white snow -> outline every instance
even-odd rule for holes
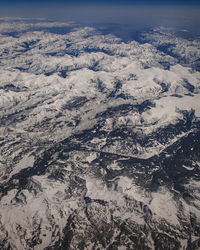
[[[20,172],[20,170],[25,169],[23,168],[33,167],[34,161],[34,156],[30,153],[24,156],[23,157],[16,165],[15,167],[14,165],[13,171],[11,173],[10,177]]]
[[[178,119],[182,117],[182,115],[179,111],[184,110],[190,111],[191,109],[195,110],[195,114],[199,119],[200,117],[200,104],[199,99],[200,101],[200,96],[198,93],[197,95],[191,96],[185,96],[181,98],[174,97],[170,96],[164,97],[155,101],[155,107],[153,107],[149,110],[145,112],[144,112],[142,116],[145,122],[145,123],[150,124],[155,122],[159,122],[154,126],[162,126],[167,124],[171,124],[178,120]]]
[[[162,188],[159,192],[153,193],[151,194],[152,198],[152,199],[150,202],[149,206],[153,213],[155,217],[156,217],[159,219],[164,219],[169,223],[176,226],[180,224],[179,223],[177,216],[178,213],[176,204],[174,200],[173,196],[166,188]]]
[[[90,163],[97,158],[97,153],[95,152],[91,152],[89,156],[86,157],[86,161],[88,161]]]
[[[191,167],[183,165],[182,167],[190,171],[194,170],[194,167]]]
[[[118,163],[114,161],[114,162],[107,166],[108,169],[115,170],[119,170],[122,168],[118,165],[120,164],[116,164]]]
[[[125,250],[128,249],[124,246],[118,246],[118,250]]]
[[[33,249],[43,249],[56,241],[58,236],[53,237],[53,232],[61,234],[69,215],[85,207],[83,196],[106,201],[113,210],[113,216],[122,220],[129,220],[140,225],[144,224],[143,214],[132,205],[125,202],[125,196],[137,204],[141,202],[152,210],[154,220],[159,222],[165,220],[173,226],[180,226],[178,216],[178,202],[182,203],[184,220],[189,224],[189,217],[192,212],[200,219],[200,210],[199,183],[191,180],[186,187],[196,198],[190,206],[183,200],[175,201],[172,193],[167,188],[162,188],[157,192],[148,192],[138,185],[133,178],[126,176],[118,176],[109,181],[109,185],[99,176],[91,170],[91,163],[99,156],[100,152],[114,153],[118,154],[118,160],[126,159],[133,156],[146,159],[161,152],[167,147],[192,131],[183,132],[171,139],[164,145],[155,141],[151,146],[144,147],[133,141],[129,145],[123,144],[124,140],[119,135],[113,143],[106,145],[110,132],[124,126],[139,135],[149,135],[157,129],[173,124],[184,117],[181,111],[194,109],[196,118],[200,119],[200,73],[178,64],[176,59],[158,51],[154,45],[173,41],[174,45],[173,51],[189,59],[199,58],[199,42],[179,39],[160,29],[154,31],[150,38],[156,41],[151,44],[147,43],[143,44],[133,41],[125,43],[112,35],[102,35],[93,28],[87,27],[78,28],[67,34],[55,34],[43,31],[37,31],[38,28],[73,27],[73,23],[50,22],[38,19],[33,22],[14,18],[0,23],[0,31],[4,33],[0,37],[1,68],[0,73],[0,117],[1,121],[0,138],[2,143],[1,148],[1,160],[2,170],[11,165],[13,169],[8,178],[12,177],[23,169],[33,166],[36,157],[41,157],[42,152],[66,138],[77,134],[96,125],[101,121],[105,121],[103,129],[107,133],[107,137],[94,137],[84,145],[89,152],[74,151],[69,153],[69,162],[65,159],[59,160],[56,152],[52,157],[48,171],[59,169],[60,164],[64,169],[64,181],[51,180],[47,175],[29,177],[29,181],[39,189],[36,195],[27,189],[20,190],[12,189],[2,198],[0,208],[0,223],[2,223],[2,234],[9,232],[9,238],[12,249],[27,249],[25,239],[30,239],[34,229],[34,225],[40,225],[42,243]],[[153,103],[147,111],[141,113],[135,108],[126,114],[118,114],[114,117],[101,117],[100,113],[123,104],[141,105],[146,99]],[[74,181],[76,168],[82,169],[81,176],[86,182],[86,193],[76,194],[78,196],[67,197],[70,183]],[[123,94],[130,99],[108,97],[120,81],[121,85],[116,95]],[[84,97],[88,101],[78,106],[69,108],[69,103],[73,103],[76,97]],[[111,171],[118,171],[122,169],[118,161],[114,160],[106,167]],[[185,87],[186,81],[195,87],[193,93]],[[23,152],[29,152],[24,154],[17,164],[13,164],[15,158]],[[7,34],[14,31],[20,31],[19,37],[13,37]],[[162,67],[162,62],[169,62],[170,67],[167,71]],[[33,43],[27,51],[23,51],[25,43]],[[168,85],[168,90],[163,93],[162,84]],[[102,176],[106,175],[104,168],[98,169]],[[189,171],[193,171],[194,167],[182,166]],[[62,71],[66,72],[65,79],[61,75]],[[16,203],[16,195],[22,200]],[[74,50],[78,52],[77,56],[73,55]],[[183,239],[182,247],[187,243]],[[28,29],[36,30],[28,33]],[[119,250],[126,249],[122,245]],[[77,192],[75,187],[72,192]],[[88,245],[88,249],[93,247]]]

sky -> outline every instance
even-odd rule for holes
[[[117,29],[121,29],[124,32],[129,29],[133,29],[136,31],[143,28],[147,28],[151,26],[156,26],[160,25],[169,26],[176,26],[185,29],[183,28],[200,32],[199,24],[200,22],[200,0],[0,0],[0,17],[5,17],[12,16],[16,17],[41,18],[45,18],[63,21],[73,21],[82,24],[90,25],[111,24]],[[120,27],[114,25],[122,25]]]
[[[74,4],[72,5],[79,4],[85,5],[88,4],[93,5],[112,4],[122,4],[141,5],[147,4],[150,5],[178,5],[189,5],[193,4],[198,5],[200,4],[200,1],[198,0],[27,0],[1,0],[0,2],[0,6],[2,4],[8,5],[11,4],[36,4],[36,3],[40,4],[44,3],[49,4],[57,4],[61,3],[66,4]]]

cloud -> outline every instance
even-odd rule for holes
[[[72,27],[76,24],[72,22],[44,22],[46,21],[40,22],[41,21],[46,19],[38,18],[34,19],[30,18],[23,18],[15,17],[11,17],[9,18],[1,18],[1,20],[7,21],[5,22],[0,22],[0,32],[4,33],[15,32],[20,32],[30,30],[40,30],[46,28],[63,28]],[[34,23],[32,22],[20,22],[23,21],[34,21]]]

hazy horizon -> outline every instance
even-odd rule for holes
[[[48,5],[43,2],[40,5],[36,0],[36,3],[31,2],[27,4],[13,2],[13,3],[1,4],[0,13],[0,18],[7,17],[38,18],[42,18],[60,21],[72,21],[82,25],[88,25],[95,26],[105,31],[107,30],[110,32],[112,30],[115,34],[130,37],[130,33],[139,31],[142,29],[146,29],[161,26],[173,27],[179,30],[184,30],[198,38],[200,34],[200,28],[198,24],[200,23],[200,6],[188,5],[183,4],[175,5],[170,4],[166,5],[150,4],[133,4],[127,3],[123,4],[118,1],[116,5],[110,1],[106,4],[104,2],[101,4],[88,4],[90,2],[73,4],[71,2],[67,3],[60,1],[57,4],[52,1]]]

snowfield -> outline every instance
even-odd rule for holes
[[[200,166],[200,73],[193,62],[199,58],[200,40],[192,41],[179,37],[169,29],[162,27],[141,34],[141,41],[133,41],[125,42],[111,34],[105,35],[91,27],[81,27],[74,23],[60,23],[40,19],[33,20],[5,18],[0,20],[0,169],[0,249],[139,249],[197,249],[200,245],[200,198],[199,194]],[[59,27],[67,30],[63,35],[55,30]]]

